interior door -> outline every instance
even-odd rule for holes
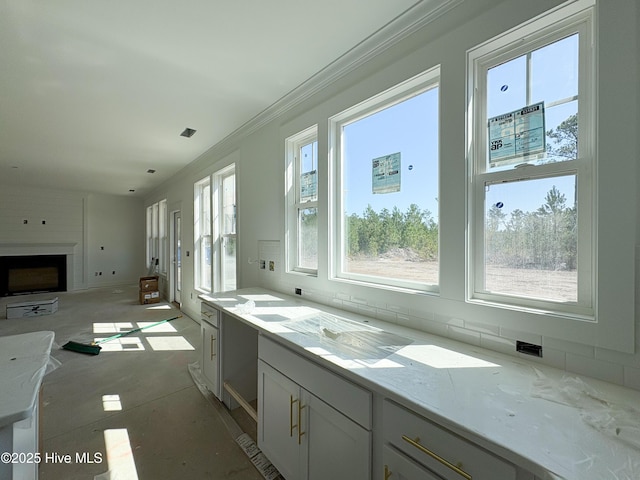
[[[173,295],[173,301],[181,305],[181,227],[181,215],[180,211],[175,211],[173,214],[173,237],[172,241],[173,245],[172,259],[172,273]]]

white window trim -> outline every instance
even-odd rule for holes
[[[212,230],[212,287],[214,291],[222,291],[224,285],[223,270],[224,245],[227,239],[233,239],[237,240],[237,224],[236,225],[236,231],[229,233],[224,233],[223,202],[223,183],[225,178],[236,174],[235,164],[231,164],[213,174],[212,189]],[[235,196],[237,204],[237,175],[235,178]],[[236,271],[237,269],[237,241],[236,242]]]
[[[299,197],[300,187],[299,181],[300,177],[300,162],[297,157],[301,147],[318,139],[318,129],[315,125],[285,139],[286,158],[285,179],[285,190],[287,210],[286,215],[286,221],[285,244],[287,249],[286,256],[286,272],[291,273],[299,273],[313,276],[317,276],[318,270],[302,267],[300,265],[299,211],[303,209],[314,208],[318,209],[318,195],[315,201],[301,202]]]
[[[211,289],[204,288],[201,284],[202,271],[201,245],[203,238],[201,230],[202,214],[202,205],[205,200],[209,203],[209,207],[211,210],[211,194],[205,199],[203,199],[202,190],[208,185],[211,187],[211,180],[210,175],[194,183],[194,212],[197,216],[198,222],[194,222],[194,287],[197,291],[205,293],[211,293]],[[200,210],[196,212],[196,208]]]
[[[345,110],[329,119],[330,170],[329,174],[330,182],[329,208],[330,214],[329,234],[330,242],[330,280],[366,285],[379,288],[412,292],[418,292],[439,293],[439,285],[435,285],[398,279],[345,272],[343,266],[344,253],[346,248],[344,234],[344,206],[342,194],[344,189],[342,181],[343,175],[341,136],[341,129],[343,125],[351,123],[434,88],[438,88],[440,84],[440,66],[435,66],[387,90]]]
[[[151,205],[146,208],[146,235],[147,239],[146,246],[146,254],[147,268],[156,268],[156,259],[158,263],[158,271],[155,273],[166,274],[166,224],[167,220],[166,211],[166,198]]]
[[[468,206],[470,231],[467,240],[467,302],[570,317],[579,320],[596,320],[596,314],[596,218],[596,141],[594,37],[593,19],[595,14],[592,0],[585,0],[555,9],[524,25],[516,28],[468,52],[468,124],[469,179]],[[484,180],[495,182],[506,180],[544,178],[577,173],[578,191],[578,256],[579,272],[577,305],[513,296],[485,293],[479,288],[484,274]],[[487,115],[483,95],[488,68],[565,37],[573,33],[579,33],[580,49],[578,100],[580,105],[579,144],[580,159],[491,173],[485,172],[487,144],[486,129]]]

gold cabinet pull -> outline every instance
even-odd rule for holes
[[[211,344],[210,348],[211,354],[211,360],[213,360],[213,359],[216,354],[214,351],[214,343],[216,339],[217,338],[212,335],[211,336]]]
[[[202,311],[201,313],[209,318],[211,318],[213,315],[213,313],[206,311]]]
[[[298,445],[301,445],[302,441],[302,437],[306,432],[301,431],[301,423],[302,409],[306,407],[301,404],[301,402],[298,402]]]
[[[384,480],[388,480],[392,475],[392,471],[389,469],[388,465],[385,464],[384,467]]]
[[[445,466],[452,470],[463,477],[467,480],[472,480],[472,476],[455,465],[431,451],[419,443],[420,439],[418,437],[414,440],[405,435],[402,435],[402,439],[422,452],[426,454]]]
[[[297,427],[299,427],[299,422],[297,426],[293,424],[293,406],[294,404],[299,402],[298,398],[294,400],[294,399],[292,395],[290,395],[290,437],[293,437],[293,430]],[[300,417],[298,415],[298,423]]]

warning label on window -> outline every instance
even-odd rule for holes
[[[381,194],[399,192],[401,187],[401,153],[396,153],[376,158],[372,160],[372,194]]]
[[[506,165],[520,162],[522,157],[528,156],[545,152],[545,132],[544,101],[504,114],[488,119],[489,147],[489,162],[491,168],[500,165]]]

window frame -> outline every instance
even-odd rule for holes
[[[303,147],[314,142],[318,143],[318,125],[313,125],[300,132],[285,139],[286,162],[285,175],[286,207],[286,227],[285,238],[287,266],[287,272],[295,272],[312,276],[317,276],[318,272],[317,263],[315,269],[302,266],[300,261],[302,244],[299,218],[302,210],[315,208],[318,214],[318,167],[316,163],[316,199],[303,202],[300,197],[302,169],[301,165],[300,152]],[[315,247],[318,248],[318,242]]]
[[[166,244],[167,200],[163,199],[146,207],[146,254],[147,268],[158,274],[166,274]],[[156,259],[157,261],[157,269],[156,266]]]
[[[596,283],[595,266],[597,262],[596,227],[597,148],[595,102],[596,93],[595,70],[595,41],[594,26],[595,8],[591,0],[583,0],[553,10],[544,15],[487,42],[467,52],[468,78],[468,92],[467,143],[469,176],[467,185],[469,233],[467,237],[467,278],[466,301],[528,311],[539,311],[584,320],[595,321],[596,303]],[[488,292],[483,289],[485,270],[484,261],[485,185],[557,177],[576,174],[578,225],[578,245],[577,262],[579,266],[577,293],[578,299],[575,304],[522,296]],[[505,170],[487,171],[487,103],[486,82],[489,69],[565,38],[575,33],[579,34],[578,65],[578,110],[579,116],[578,159],[534,165],[527,165]]]
[[[211,230],[212,236],[212,289],[217,292],[225,291],[226,279],[224,274],[226,271],[224,267],[224,250],[229,240],[234,239],[236,247],[235,254],[236,260],[235,264],[236,274],[236,289],[237,287],[237,251],[238,246],[237,239],[237,178],[235,164],[231,164],[213,174],[212,188],[211,192],[212,208],[212,226]],[[234,219],[232,232],[225,232],[224,205],[224,180],[232,176],[234,177]]]
[[[343,127],[433,89],[440,89],[441,79],[439,64],[420,73],[329,118],[330,177],[330,196],[329,200],[330,224],[329,228],[330,246],[330,280],[372,286],[377,288],[424,293],[440,294],[440,280],[435,284],[349,272],[345,272],[343,265],[346,249],[346,234],[343,196],[344,186],[343,181],[344,163],[343,165],[342,132]],[[440,112],[441,106],[439,90],[438,93],[438,122],[439,136],[442,128],[440,124],[441,118]],[[441,258],[441,232],[439,228],[438,233],[438,258]],[[440,185],[441,163],[440,153],[438,156],[438,190]]]
[[[208,235],[212,243],[211,221],[212,207],[211,184],[211,177],[207,176],[194,183],[194,286],[196,290],[206,293],[211,293],[213,288],[213,280],[209,274],[209,285],[203,285],[202,281],[203,277],[203,261],[206,261],[202,254],[202,243]],[[207,223],[209,235],[206,234],[207,230],[204,227],[206,208],[208,208],[209,215],[209,219]],[[209,195],[204,194],[207,187],[209,188]],[[211,265],[212,270],[214,265]]]

